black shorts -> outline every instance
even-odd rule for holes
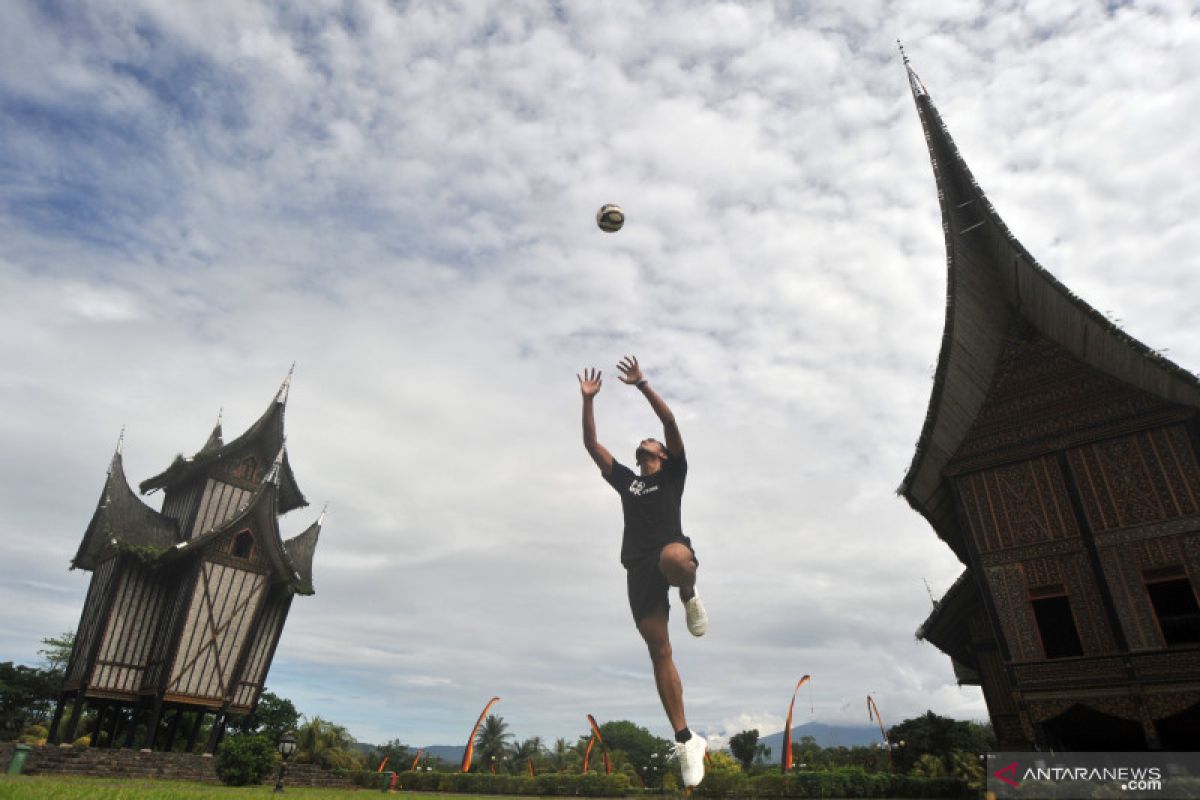
[[[659,552],[626,566],[627,574],[627,588],[630,607],[635,624],[662,607],[669,614],[669,583],[659,567],[661,548]],[[681,537],[673,541],[686,545],[692,553],[693,561],[699,563],[688,537]]]

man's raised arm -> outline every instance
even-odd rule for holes
[[[678,458],[684,451],[684,445],[673,414],[665,402],[650,385],[645,377],[635,356],[626,356],[618,365],[622,381],[638,388],[650,403],[652,409],[663,425],[664,442],[669,454]]]
[[[594,417],[593,401],[602,386],[601,373],[594,368],[587,368],[582,375],[576,375],[579,381],[583,404],[582,413],[583,441],[585,448],[606,478],[611,474],[613,467],[613,458],[610,452],[597,441]]]

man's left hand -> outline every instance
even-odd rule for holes
[[[624,383],[631,385],[635,385],[640,381],[645,380],[644,376],[638,363],[636,356],[625,356],[617,366],[617,368],[621,374],[619,377]]]

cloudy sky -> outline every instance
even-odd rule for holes
[[[708,636],[692,640],[676,607],[673,635],[692,728],[719,738],[749,727],[779,731],[796,677],[814,675],[796,721],[866,725],[865,694],[872,693],[889,724],[925,711],[977,720],[987,714],[978,688],[956,687],[947,658],[912,635],[931,607],[962,565],[895,493],[923,422],[943,322],[945,258],[935,186],[895,39],[904,45],[977,178],[1013,231],[1049,271],[1140,339],[1189,369],[1200,369],[1194,324],[1200,277],[1200,18],[1194,4],[845,0],[805,3],[385,2],[378,0],[292,4],[140,2],[0,3],[0,659],[34,664],[40,638],[75,628],[89,573],[68,571],[123,425],[126,471],[135,484],[201,446],[221,408],[230,438],[263,412],[292,363],[297,362],[287,419],[291,464],[312,505],[282,518],[285,536],[299,532],[330,504],[315,564],[316,595],[295,602],[268,683],[304,711],[343,723],[362,741],[459,744],[490,695],[517,737],[582,735],[588,713],[669,732],[625,598],[618,502],[580,446],[578,371],[593,364],[606,372],[596,411],[600,440],[628,464],[637,439],[660,431],[642,398],[615,379],[617,359],[634,352],[679,419],[691,463],[683,520],[702,561],[699,584],[712,618]],[[625,206],[627,227],[615,236],[597,230],[593,213],[605,201]]]

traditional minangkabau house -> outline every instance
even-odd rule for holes
[[[1011,234],[971,175],[922,83],[904,58],[938,188],[947,255],[948,283],[944,332],[928,411],[915,454],[899,491],[967,567],[916,633],[949,655],[960,683],[980,685],[1001,750],[1190,750],[1200,747],[1200,441],[1197,424],[1200,390],[1197,378],[1123,332],[1045,271]]]
[[[71,567],[93,572],[59,700],[52,722],[50,741],[73,741],[84,704],[95,711],[92,741],[169,750],[181,733],[191,750],[206,716],[212,723],[205,750],[212,753],[222,734],[227,716],[251,712],[258,702],[294,595],[313,595],[312,562],[322,518],[286,542],[281,537],[278,516],[307,505],[289,465],[284,438],[284,417],[291,374],[267,409],[247,431],[226,445],[219,420],[204,446],[191,458],[178,456],[165,471],[140,483],[141,493],[163,491],[162,512],[150,508],[130,488],[123,469],[121,443],[113,457],[101,497]],[[189,730],[179,730],[185,712],[191,712]]]

